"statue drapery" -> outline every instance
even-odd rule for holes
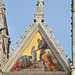
[[[44,0],[38,0],[37,4],[38,8],[37,10],[37,14],[43,14],[43,10]]]

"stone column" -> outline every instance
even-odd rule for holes
[[[72,20],[73,24],[72,31],[73,29],[72,38],[72,57],[73,55],[72,60],[72,64],[73,64],[71,68],[72,70],[72,71],[71,75],[75,75],[75,0],[73,0],[73,11],[72,9],[73,21]]]
[[[75,0],[73,0],[73,41],[72,39],[73,43],[73,47],[72,45],[73,49],[72,48],[73,51],[73,66],[75,66]]]
[[[0,38],[0,75],[2,75],[2,67],[1,69],[2,61],[2,48],[3,50],[2,45],[2,38]]]
[[[3,62],[3,44],[1,36],[0,39],[0,66]]]

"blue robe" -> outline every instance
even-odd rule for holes
[[[37,50],[33,51],[33,48],[31,52],[31,53],[33,57],[32,61],[36,61],[36,57],[37,59],[36,55],[37,56],[36,51]]]

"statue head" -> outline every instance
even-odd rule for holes
[[[38,0],[38,2],[42,2],[44,5],[44,0]]]
[[[45,0],[38,0],[38,2],[42,2],[41,1],[43,2]]]

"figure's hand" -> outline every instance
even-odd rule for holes
[[[40,50],[39,49],[38,47],[36,51]]]
[[[39,49],[40,48],[36,49],[39,50]]]

